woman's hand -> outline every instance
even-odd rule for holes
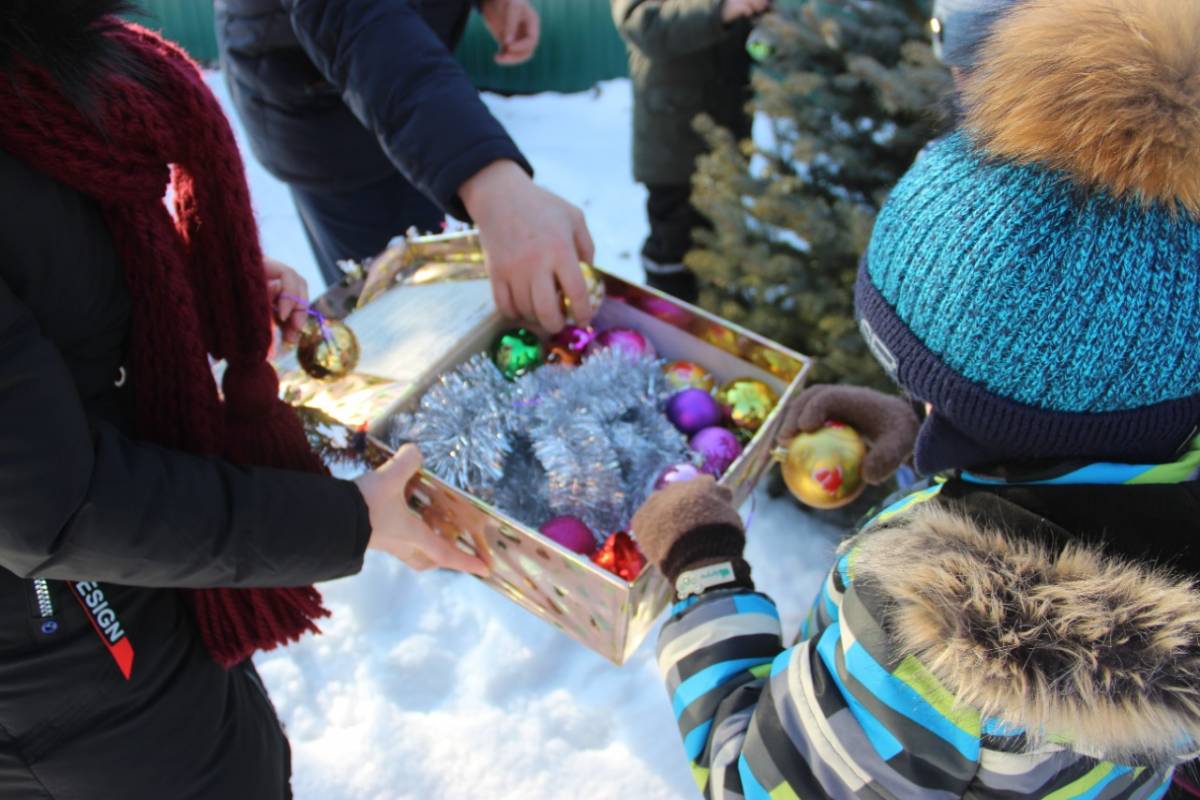
[[[422,459],[415,445],[405,445],[386,463],[375,471],[360,477],[355,482],[368,506],[372,530],[367,547],[389,553],[413,569],[420,571],[438,567],[466,572],[482,577],[490,574],[486,564],[480,559],[462,551],[430,528],[408,504],[408,485],[421,467]]]
[[[267,281],[268,299],[275,313],[275,320],[279,323],[281,336],[284,343],[289,346],[297,343],[307,318],[308,287],[306,282],[296,271],[279,261],[264,256],[263,265]]]
[[[913,451],[920,423],[910,403],[904,399],[862,387],[835,385],[815,385],[803,391],[789,406],[780,429],[778,443],[784,447],[797,433],[815,431],[830,419],[844,422],[857,430],[867,442],[868,450],[862,464],[862,477],[868,484],[878,485],[894,473]]]

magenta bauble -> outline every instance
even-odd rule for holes
[[[666,416],[680,431],[690,434],[719,424],[723,418],[722,408],[711,394],[699,388],[689,388],[675,394],[668,399],[666,406]]]
[[[653,489],[660,490],[673,483],[689,481],[703,474],[700,469],[690,463],[685,462],[667,467],[660,474],[656,480]]]
[[[589,556],[596,550],[597,544],[595,536],[585,523],[573,516],[561,516],[552,519],[543,524],[540,529],[541,533],[564,547],[582,555]]]
[[[640,332],[627,328],[613,328],[599,333],[588,348],[588,354],[599,349],[611,347],[619,349],[631,356],[641,358],[653,358],[656,354],[654,347]]]
[[[652,295],[647,294],[638,297],[634,300],[633,305],[646,313],[674,326],[686,329],[692,318],[692,314],[671,301]]]
[[[696,433],[690,440],[689,447],[703,458],[702,471],[719,478],[741,454],[742,446],[734,433],[722,427],[709,427]]]
[[[551,346],[561,346],[572,352],[582,355],[597,336],[593,328],[568,325],[550,339]]]

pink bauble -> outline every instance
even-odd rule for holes
[[[666,417],[682,432],[690,434],[719,424],[723,417],[723,410],[710,393],[698,388],[689,388],[675,394],[668,399],[666,406]]]
[[[597,336],[592,327],[583,327],[572,325],[568,325],[550,339],[550,345],[555,346],[561,346],[574,353],[582,355]]]
[[[627,328],[613,328],[599,333],[587,349],[589,354],[599,349],[611,347],[617,348],[634,357],[653,358],[656,354],[654,347],[640,332]]]
[[[692,318],[692,314],[671,301],[652,295],[647,294],[638,297],[634,300],[633,305],[648,314],[676,327],[687,329]]]
[[[564,547],[582,555],[589,556],[596,550],[597,545],[595,536],[585,523],[573,516],[561,516],[552,519],[543,524],[540,529],[541,533]]]
[[[734,433],[722,427],[709,427],[696,433],[690,440],[689,447],[703,457],[702,471],[718,478],[722,476],[725,472],[741,454],[742,446]]]
[[[690,463],[686,462],[670,466],[663,470],[655,481],[654,490],[660,490],[673,483],[689,481],[703,474],[700,469]]]

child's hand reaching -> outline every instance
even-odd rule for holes
[[[656,565],[674,587],[680,574],[694,568],[722,561],[740,560],[745,542],[743,523],[732,503],[731,490],[717,484],[711,476],[705,475],[692,480],[673,483],[653,493],[636,513],[631,524],[632,532],[647,559]]]
[[[770,0],[724,0],[721,12],[722,20],[726,23],[730,23],[742,17],[751,17],[763,13],[768,10],[771,4]]]

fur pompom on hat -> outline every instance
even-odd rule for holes
[[[1115,198],[1135,197],[1145,203],[1160,202],[1200,217],[1200,46],[1200,3],[1195,0],[1029,0],[1014,5],[993,24],[981,50],[977,66],[964,79],[962,95],[966,129],[991,153],[1021,163],[1039,163],[1064,173],[1086,187],[1102,188]]]
[[[934,409],[917,439],[916,460],[921,472],[1076,459],[1148,464],[1170,461],[1200,427],[1200,0],[1020,0],[993,20],[972,68],[962,74],[964,115],[959,130],[932,144],[891,193],[878,217],[856,286],[856,305],[867,341],[901,386]]]

